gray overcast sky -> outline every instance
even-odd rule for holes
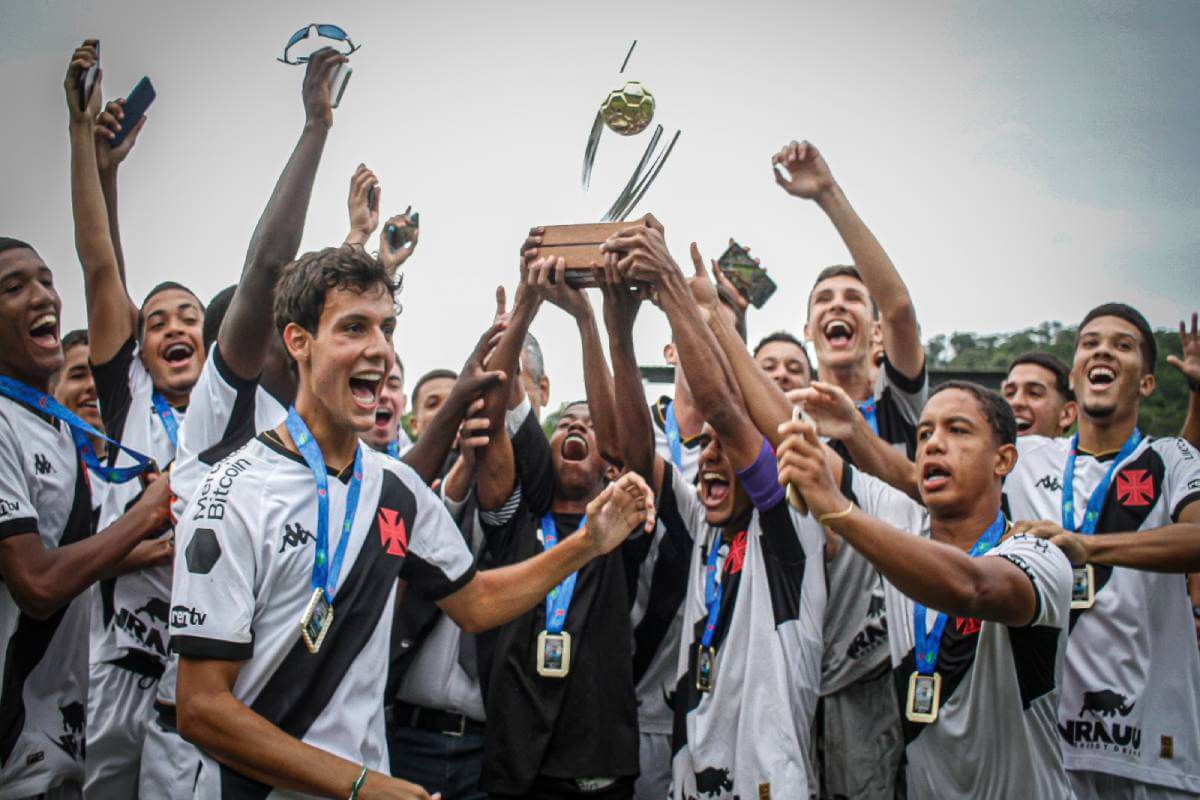
[[[106,96],[122,96],[146,73],[159,91],[149,122],[121,177],[121,219],[132,292],[137,300],[161,278],[184,281],[205,299],[238,277],[250,233],[303,122],[299,69],[275,62],[288,35],[309,22],[337,22],[363,45],[321,165],[304,239],[305,250],[340,242],[347,229],[345,199],[350,173],[363,160],[381,177],[385,216],[411,203],[422,213],[421,247],[408,265],[397,345],[412,378],[436,365],[457,367],[492,314],[494,285],[514,281],[516,249],[530,225],[598,220],[624,181],[647,137],[602,139],[591,193],[579,188],[580,161],[594,109],[612,83],[631,38],[640,40],[626,76],[642,79],[657,97],[659,122],[684,131],[676,151],[640,210],[651,210],[665,223],[672,251],[686,270],[690,240],[715,257],[731,235],[753,248],[781,289],[750,321],[751,340],[775,329],[802,327],[806,294],[817,268],[848,257],[819,209],[782,193],[770,177],[769,156],[791,138],[807,138],[820,147],[851,200],[887,248],[913,293],[926,337],[955,330],[1009,330],[1054,318],[1072,322],[1098,302],[1118,298],[1138,305],[1156,325],[1170,326],[1200,304],[1198,111],[1200,3],[892,3],[815,4],[751,2],[694,3],[435,2],[431,3],[47,2],[0,0],[0,105],[5,111],[0,233],[30,240],[54,268],[64,301],[64,329],[83,324],[82,283],[71,237],[65,107],[61,85],[69,53],[85,35],[101,38]],[[577,337],[565,314],[547,307],[532,328],[544,345],[556,401],[583,394]],[[659,313],[647,308],[638,324],[640,360],[657,362],[669,329]]]

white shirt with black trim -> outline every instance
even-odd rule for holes
[[[1185,576],[1093,564],[1095,597],[1092,609],[1072,611],[1058,727],[1067,769],[1096,771],[1200,794],[1200,663]],[[1126,460],[1117,466],[1100,517],[1096,533],[1147,531],[1177,522],[1184,509],[1200,499],[1200,452],[1177,437],[1145,438]],[[1018,439],[1019,462],[1004,486],[1013,521],[1044,519],[1061,524],[1062,480],[1072,440],[1029,436]],[[1098,458],[1080,452],[1076,460],[1074,492],[1077,520],[1081,520],[1087,501],[1112,464],[1113,454]]]
[[[0,582],[0,799],[33,797],[69,779],[82,785],[88,676],[89,592],[84,592],[43,621],[22,613],[5,582]],[[0,540],[25,534],[38,535],[44,548],[51,549],[81,541],[94,532],[87,475],[66,425],[5,397],[0,397]]]
[[[168,616],[171,587],[171,565],[160,565],[125,574],[100,583],[104,633],[102,639],[94,644],[93,662],[115,661],[134,651],[164,663],[167,658]],[[134,341],[131,337],[112,360],[92,366],[100,408],[107,435],[124,446],[152,458],[164,472],[175,458],[175,451],[162,420],[155,410],[151,399],[154,389],[151,377],[141,360]],[[98,523],[100,531],[112,524],[130,508],[143,491],[141,480],[109,485],[102,502]],[[130,467],[136,463],[128,454],[112,446],[108,463]],[[172,406],[171,411],[178,425],[182,425],[185,414]]]
[[[439,500],[409,467],[364,445],[361,495],[333,604],[333,620],[319,653],[310,654],[300,636],[300,622],[311,597],[318,506],[312,474],[305,462],[268,431],[215,466],[178,523],[175,585],[171,610],[172,646],[183,657],[230,659],[243,662],[234,687],[235,697],[276,726],[309,744],[372,768],[387,771],[387,752],[382,711],[397,580],[402,578],[431,598],[442,598],[464,586],[474,574],[473,560],[464,540]],[[264,788],[204,755],[194,796],[201,798],[239,797],[252,786],[264,797],[300,797]],[[329,480],[330,560],[336,550],[350,474],[349,469]]]
[[[190,396],[188,414],[180,425],[178,450],[169,475],[172,494],[172,517],[179,520],[184,509],[216,463],[251,440],[258,433],[275,428],[284,422],[288,410],[255,380],[245,380],[236,375],[220,353],[219,344],[214,344]],[[179,656],[171,651],[157,690],[157,702],[174,705]]]
[[[950,618],[940,641],[937,669],[942,678],[940,707],[934,724],[915,723],[904,718],[909,682],[915,668],[913,601],[884,580],[890,654],[902,720],[910,798],[1028,798],[1032,800],[1060,800],[1073,796],[1056,742],[1055,721],[1066,643],[1065,629],[1070,602],[1071,568],[1065,554],[1045,540],[1023,535],[1006,538],[980,558],[1007,558],[1027,575],[1036,594],[1036,612],[1028,625],[1019,627],[967,618]],[[927,539],[931,536],[926,511],[902,493],[872,477],[852,469],[853,499],[866,513],[889,522],[909,517],[907,532]],[[926,610],[926,630],[931,632],[939,613],[934,609]]]
[[[806,798],[816,791],[809,762],[809,740],[819,690],[823,617],[825,612],[824,531],[811,517],[800,517],[784,500],[766,512],[754,511],[746,531],[725,545],[720,529],[709,526],[694,487],[678,476],[672,485],[679,511],[695,538],[685,602],[677,686],[672,701],[675,714],[672,769],[672,797],[677,800],[701,797],[753,797]],[[697,654],[708,615],[705,599],[706,559],[714,545],[721,548],[717,567],[726,582],[720,617],[712,643],[716,650],[714,690],[702,693],[696,689]]]

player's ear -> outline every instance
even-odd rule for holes
[[[1066,401],[1060,410],[1058,423],[1060,432],[1065,434],[1074,425],[1078,415],[1078,404],[1074,401]]]
[[[999,477],[1004,477],[1011,473],[1017,462],[1017,458],[1018,454],[1016,446],[1012,444],[1003,444],[998,449],[996,455],[996,461],[995,474]]]
[[[1139,381],[1139,396],[1143,399],[1147,398],[1153,393],[1156,386],[1156,378],[1154,374],[1150,373],[1143,374]]]
[[[666,362],[671,365],[677,365],[676,351],[673,342],[666,344],[663,348],[663,357]]]
[[[290,356],[299,364],[308,362],[310,358],[312,335],[308,330],[292,321],[286,325],[282,333],[282,340]]]

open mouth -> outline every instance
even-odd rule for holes
[[[1102,390],[1106,388],[1115,381],[1116,373],[1110,366],[1104,365],[1095,365],[1088,371],[1087,376],[1090,385],[1094,388]]]
[[[822,331],[822,332],[829,345],[834,348],[848,348],[852,342],[854,335],[854,330],[850,324],[843,320],[837,319],[827,322]]]
[[[561,453],[563,461],[582,461],[586,459],[589,452],[589,448],[587,440],[579,434],[572,433],[567,435],[563,442],[561,449]]]
[[[30,337],[38,344],[44,347],[58,347],[58,319],[57,314],[51,312],[40,315],[34,319],[28,330]]]
[[[376,409],[375,418],[375,427],[386,428],[395,415],[390,407],[380,406]]]
[[[944,487],[950,481],[950,473],[943,467],[937,464],[926,464],[922,470],[922,486],[925,492],[929,492],[936,491]]]
[[[1033,428],[1033,421],[1027,418],[1017,417],[1016,420],[1018,435],[1026,433]]]
[[[351,395],[359,406],[375,410],[377,402],[378,393],[384,377],[381,372],[367,371],[351,376],[348,381]]]
[[[177,342],[168,346],[163,352],[163,360],[171,366],[181,366],[190,360],[195,351],[191,345],[185,342]]]
[[[731,489],[731,482],[721,473],[713,471],[703,471],[700,477],[700,498],[704,506],[708,508],[716,508],[720,506],[728,499]]]

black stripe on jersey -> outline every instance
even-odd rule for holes
[[[975,662],[980,622],[964,618],[950,618],[941,639],[936,670],[942,678],[941,702],[943,706],[947,703]],[[912,673],[916,671],[915,649],[909,651],[899,665],[894,668],[893,673],[899,704],[905,745],[912,743],[927,726],[923,723],[915,723],[904,717],[902,710],[906,708],[909,683]]]
[[[377,628],[390,594],[406,561],[406,557],[389,555],[381,537],[379,508],[397,511],[412,539],[417,508],[415,496],[394,473],[384,471],[378,505],[372,510],[373,521],[360,552],[335,597],[333,622],[318,653],[309,653],[297,630],[294,645],[268,680],[250,708],[291,736],[301,738],[324,710],[343,679]],[[268,796],[271,788],[221,764],[221,798],[259,800]],[[381,671],[388,667],[385,662],[374,666]]]
[[[136,340],[131,336],[110,360],[101,364],[91,364],[102,418],[107,435],[117,442],[121,441],[132,402],[132,396],[129,381],[129,370],[135,356]],[[113,446],[109,451],[107,460],[109,464],[114,464],[121,451]]]
[[[1166,466],[1161,456],[1149,445],[1135,458],[1126,462],[1115,474],[1104,503],[1095,535],[1140,530],[1153,510],[1160,501],[1164,489]],[[1112,577],[1113,566],[1096,563],[1093,567],[1096,594],[1103,590]],[[1073,628],[1080,616],[1092,609],[1071,609],[1069,631]],[[1136,477],[1137,481],[1125,482]],[[1082,497],[1078,502],[1085,502]]]
[[[1008,627],[1014,667],[1017,676],[1023,709],[1028,710],[1033,701],[1053,691],[1055,687],[1055,672],[1058,650],[1058,638],[1062,629],[1049,626],[1031,626],[1022,628]]]
[[[658,500],[658,518],[665,527],[652,573],[646,611],[634,632],[633,676],[635,685],[640,681],[661,647],[668,630],[686,597],[688,577],[693,541],[680,513],[674,490],[672,465],[665,463],[661,491]],[[636,589],[638,567],[644,560],[651,540],[650,536],[639,536],[625,545],[623,551],[626,556],[626,575],[632,588],[630,606]],[[640,545],[645,543],[639,558],[630,557],[630,552],[635,544]]]
[[[23,517],[0,522],[0,540],[8,538],[12,536],[32,533],[37,531],[38,526],[36,517]]]
[[[0,767],[5,766],[24,727],[25,711],[23,692],[25,681],[42,660],[61,622],[73,602],[87,603],[87,596],[77,596],[45,620],[37,620],[21,612],[14,634],[7,644],[4,674],[0,683]],[[73,502],[58,545],[62,547],[84,540],[94,532],[90,493],[82,461],[78,459]],[[37,535],[36,529],[30,532]]]
[[[235,389],[235,399],[229,411],[229,417],[224,431],[215,444],[200,453],[198,457],[201,462],[210,466],[214,465],[248,442],[255,434],[255,409],[257,381],[243,379],[236,375],[221,356],[219,343],[213,346],[212,355],[215,367],[220,376],[227,384]]]
[[[805,570],[806,558],[798,533],[793,523],[786,500],[781,499],[774,507],[758,513],[762,536],[761,541],[768,587],[770,594],[776,627],[799,618],[800,603]]]

